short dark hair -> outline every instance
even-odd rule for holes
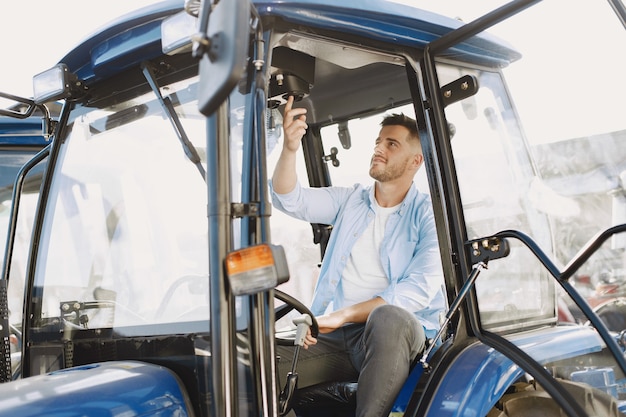
[[[402,113],[394,113],[384,117],[380,124],[382,126],[393,126],[397,125],[402,126],[408,129],[411,137],[419,140],[419,136],[418,131],[417,124],[416,120]]]

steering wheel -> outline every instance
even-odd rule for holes
[[[302,314],[307,314],[311,317],[312,323],[310,329],[312,337],[317,337],[319,333],[319,327],[316,318],[309,308],[295,298],[277,289],[274,289],[274,297],[279,300],[286,303],[276,308],[275,313],[275,321],[279,320],[293,310],[295,310]],[[283,338],[276,336],[276,343],[279,345],[288,346],[292,346],[294,342],[293,338]]]

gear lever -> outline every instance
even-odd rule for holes
[[[311,317],[307,314],[304,314],[293,319],[293,323],[297,326],[294,342],[295,350],[291,370],[287,375],[286,383],[284,388],[280,395],[279,400],[280,416],[285,415],[291,408],[291,403],[297,384],[298,375],[296,371],[297,360],[301,349],[304,345],[304,341],[307,334],[312,323]]]

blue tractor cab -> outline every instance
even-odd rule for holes
[[[353,415],[357,383],[347,379],[307,388],[279,373],[277,346],[298,343],[304,324],[316,331],[316,319],[308,308],[333,225],[294,221],[273,208],[267,182],[282,147],[282,115],[287,96],[307,109],[307,128],[298,162],[300,182],[315,188],[371,182],[366,169],[382,116],[402,112],[416,118],[425,162],[414,183],[430,197],[436,225],[447,310],[440,318],[440,329],[413,363],[411,374],[390,413],[395,416],[621,416],[626,410],[625,329],[609,328],[594,309],[580,278],[610,275],[619,283],[624,275],[626,146],[621,138],[625,129],[619,99],[625,93],[617,53],[624,46],[626,10],[620,0],[592,1],[581,4],[515,0],[469,23],[407,5],[381,0],[339,3],[331,0],[183,1],[160,2],[122,17],[80,43],[49,70],[34,76],[34,98],[21,101],[41,109],[51,144],[21,168],[20,178],[39,178],[30,232],[20,241],[19,216],[11,215],[0,295],[0,306],[7,305],[12,282],[24,282],[19,315],[13,307],[1,311],[4,360],[0,369],[0,412],[18,415],[266,416]],[[10,210],[15,214],[27,192],[26,181],[17,181]],[[20,330],[19,361],[10,361],[11,328]],[[63,103],[57,117],[46,114],[55,103]],[[546,16],[567,16],[556,25]]]

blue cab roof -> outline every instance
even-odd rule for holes
[[[340,32],[404,46],[423,48],[430,42],[463,25],[460,21],[416,8],[383,0],[365,0],[338,2],[334,0],[255,0],[254,4],[262,17],[273,16],[296,25],[300,24]],[[183,9],[184,2],[180,0],[168,0],[138,10],[120,17],[104,26],[80,43],[61,60],[74,73],[88,85],[131,67],[144,60],[150,60],[162,55],[160,40],[160,24],[163,19]],[[456,58],[497,66],[505,66],[510,62],[519,58],[519,54],[507,44],[487,34],[482,34],[451,49],[447,54]]]

